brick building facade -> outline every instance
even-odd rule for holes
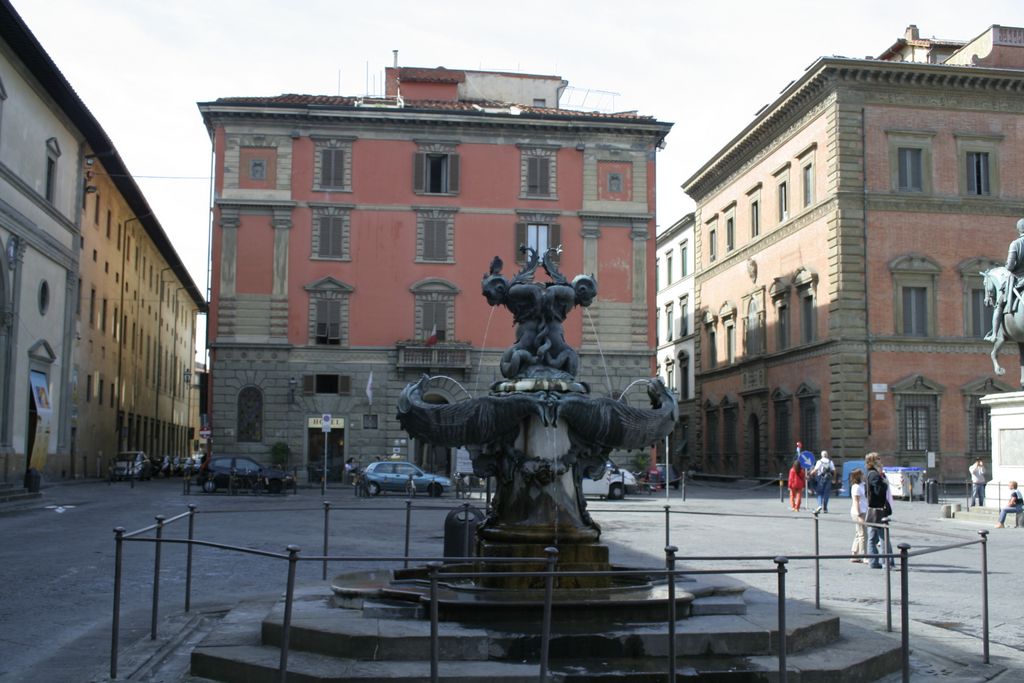
[[[1024,30],[993,26],[970,42],[921,40],[914,26],[878,59],[820,58],[683,185],[697,203],[695,304],[700,328],[696,352],[699,440],[706,470],[748,475],[772,475],[787,470],[797,441],[814,450],[825,448],[841,458],[858,458],[872,449],[886,456],[886,464],[930,467],[933,475],[958,481],[966,477],[967,460],[990,453],[987,411],[977,400],[984,394],[1012,389],[994,375],[982,337],[990,326],[991,310],[985,306],[979,271],[1002,263],[1024,198],[1024,98]],[[1017,375],[1016,353],[1001,359],[1010,377]]]
[[[480,292],[480,278],[496,254],[510,275],[518,269],[520,242],[542,248],[562,244],[561,270],[568,275],[595,273],[601,290],[594,306],[566,322],[568,342],[581,348],[581,376],[599,393],[622,391],[631,380],[653,372],[653,285],[655,152],[672,125],[634,114],[599,114],[558,109],[558,98],[567,83],[559,77],[397,67],[388,69],[386,98],[283,95],[224,99],[199,104],[214,145],[216,201],[214,208],[212,293],[209,325],[213,450],[264,456],[280,440],[291,446],[291,464],[316,466],[325,454],[321,415],[333,416],[325,457],[333,469],[350,456],[360,463],[395,452],[441,472],[449,470],[451,454],[408,443],[394,416],[398,391],[423,373],[442,376],[431,385],[435,401],[453,401],[483,392],[498,377],[497,356],[514,340],[511,319],[488,307]]]

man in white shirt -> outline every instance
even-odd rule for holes
[[[975,505],[975,499],[978,506],[984,506],[984,499],[986,479],[986,474],[983,459],[979,458],[974,464],[969,467],[969,471],[971,478],[972,486],[971,505]]]

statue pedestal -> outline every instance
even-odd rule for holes
[[[588,543],[559,545],[556,571],[606,571],[611,568],[608,547],[602,544]],[[480,541],[480,557],[514,557],[546,559],[545,544],[507,543]],[[481,577],[481,586],[488,588],[513,589],[545,589],[545,579],[541,577],[485,577]],[[608,588],[612,585],[612,576],[572,576],[557,576],[554,586],[560,589]],[[491,569],[498,572],[515,571],[546,571],[546,562],[498,564],[486,565]]]
[[[990,421],[992,452],[992,479],[986,486],[985,498],[987,507],[995,508],[1006,503],[1008,496],[1007,482],[1013,480],[1024,484],[1024,391],[1013,392],[990,394],[981,398],[981,403],[990,407]]]

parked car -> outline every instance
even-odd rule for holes
[[[251,487],[255,482],[264,490],[274,493],[281,493],[287,489],[294,489],[296,484],[293,475],[276,467],[262,465],[251,458],[238,456],[217,456],[211,458],[207,466],[199,471],[197,481],[205,492],[212,493],[219,489],[227,489],[231,486],[230,482],[232,473],[236,475],[236,486]]]
[[[627,492],[635,492],[637,485],[636,479],[633,474],[616,466],[608,460],[602,477],[598,481],[584,476],[582,480],[582,491],[584,495],[596,495],[611,500],[618,500],[623,498]]]
[[[364,474],[367,490],[370,495],[377,495],[382,491],[406,492],[408,488],[410,477],[417,493],[426,493],[432,497],[439,497],[445,492],[451,490],[453,483],[448,477],[427,473],[412,463],[399,461],[372,462],[366,469]]]
[[[140,480],[150,479],[153,475],[154,469],[151,461],[143,451],[127,451],[119,453],[115,459],[111,473],[111,478],[116,481],[125,480],[132,478]]]

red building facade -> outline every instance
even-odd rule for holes
[[[599,299],[586,314],[566,321],[567,340],[581,349],[581,377],[602,393],[622,391],[631,379],[651,375],[653,338],[650,325],[653,278],[655,151],[672,125],[634,114],[581,113],[556,108],[565,81],[557,77],[398,67],[387,70],[387,98],[286,95],[264,98],[225,98],[199,105],[213,142],[216,163],[211,306],[209,325],[213,449],[262,455],[279,440],[292,447],[291,464],[318,464],[325,450],[320,422],[324,413],[333,416],[326,450],[329,466],[398,453],[435,470],[449,470],[451,454],[408,443],[394,418],[398,391],[423,373],[442,376],[432,382],[435,401],[454,401],[484,391],[498,377],[497,356],[514,340],[511,320],[486,305],[479,282],[494,255],[503,258],[506,274],[518,270],[518,245],[562,246],[561,269],[565,274],[594,273],[600,285]]]

